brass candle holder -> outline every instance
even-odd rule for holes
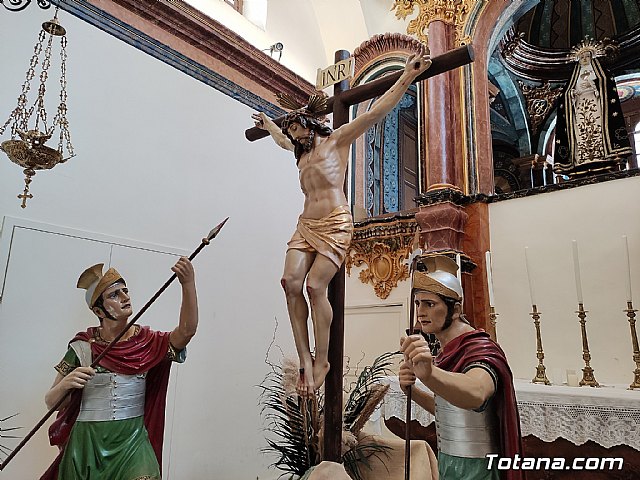
[[[633,308],[632,301],[627,301],[627,309],[625,311],[627,315],[630,326],[633,351],[633,359],[636,365],[634,372],[634,379],[628,389],[633,389],[640,388],[640,352],[637,335],[635,324],[635,319],[637,310]]]
[[[585,363],[585,367],[582,369],[583,373],[583,376],[578,386],[583,386],[585,385],[595,387],[600,387],[594,376],[594,371],[590,364],[591,357],[589,349],[586,328],[586,315],[587,311],[584,310],[582,303],[579,303],[579,310],[574,313],[577,313],[580,320],[583,351],[583,359]]]
[[[495,308],[494,306],[490,306],[489,321],[490,329],[489,333],[493,341],[497,343],[497,332],[496,328],[497,318],[498,314],[495,312]]]
[[[544,355],[541,337],[540,326],[540,312],[537,311],[537,307],[534,303],[532,306],[532,311],[530,314],[533,318],[536,331],[536,338],[537,352],[538,364],[536,367],[536,374],[531,383],[542,383],[549,386],[551,384],[546,375],[546,368],[543,363]]]

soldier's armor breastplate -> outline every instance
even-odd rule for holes
[[[119,420],[138,417],[144,415],[146,374],[128,375],[113,373],[97,373],[84,387],[80,411],[77,421],[104,421]]]
[[[485,409],[481,412],[459,408],[449,403],[438,395],[434,396],[435,404],[435,417],[438,446],[439,451],[449,455],[468,458],[485,458],[487,454],[499,454],[499,425],[493,399],[489,401]]]

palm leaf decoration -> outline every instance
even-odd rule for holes
[[[344,420],[346,428],[350,430],[357,424],[365,424],[358,420],[362,413],[371,408],[365,409],[372,399],[377,399],[374,409],[380,402],[384,396],[388,387],[384,388],[379,383],[382,378],[390,373],[389,367],[394,363],[393,359],[398,353],[393,353],[387,352],[376,358],[371,366],[365,367],[359,376],[350,394],[345,407]],[[372,410],[367,416],[367,420],[373,412]],[[380,395],[381,389],[385,391]],[[359,429],[358,431],[353,433],[359,433]]]
[[[295,395],[295,387],[298,372],[297,363],[285,360],[282,366],[270,364],[273,369],[259,386],[262,390],[260,397],[260,403],[267,433],[267,445],[262,451],[277,456],[273,466],[282,471],[292,479],[301,477],[312,467],[320,463],[322,456],[322,431],[324,407],[324,396],[320,394],[310,399],[302,400]],[[361,480],[361,466],[369,467],[371,458],[386,454],[387,447],[364,441],[358,441],[357,437],[364,425],[381,401],[389,387],[380,385],[381,378],[390,373],[389,367],[393,364],[393,357],[398,353],[386,353],[375,359],[372,365],[363,369],[353,387],[343,413],[343,462],[346,470],[354,480]]]
[[[22,438],[14,435],[8,434],[6,433],[21,429],[23,427],[14,427],[4,428],[0,426],[0,438],[5,439],[15,439]],[[10,455],[12,451],[10,448],[0,443],[0,458]],[[0,425],[2,425],[6,421],[18,415],[18,413],[0,419]]]

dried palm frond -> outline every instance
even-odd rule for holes
[[[352,432],[348,431],[343,431],[342,436],[341,455],[343,456],[350,450],[357,446],[358,442],[357,438]]]
[[[394,363],[393,359],[398,353],[396,352],[392,353],[388,352],[376,358],[370,367],[365,367],[359,376],[350,394],[345,406],[344,421],[346,429],[353,431],[354,424],[363,411],[369,400],[372,389],[375,385],[379,385],[379,381],[391,372],[389,368]]]
[[[263,448],[263,452],[276,454],[277,458],[273,466],[294,477],[301,477],[312,467],[320,463],[322,458],[324,398],[321,394],[305,400],[291,394],[295,389],[298,373],[298,363],[285,359],[282,366],[271,365],[271,370],[259,386],[262,390],[260,397],[265,426],[271,438],[267,438],[267,447]],[[378,383],[382,376],[389,373],[388,367],[393,363],[391,359],[396,353],[386,353],[377,358],[371,367],[365,367],[361,373],[350,396],[344,413],[343,452],[343,462],[347,471],[354,480],[361,480],[360,465],[368,466],[371,457],[384,454],[389,447],[368,443],[359,443],[356,437],[386,393],[388,386],[383,386]]]
[[[318,406],[323,398],[318,396],[305,400],[300,400],[294,395],[288,393],[291,382],[292,371],[298,372],[297,365],[286,361],[286,367],[273,366],[273,371],[269,373],[260,386],[262,390],[260,397],[266,430],[270,432],[274,438],[267,438],[267,446],[262,451],[275,454],[279,457],[272,465],[281,470],[296,475],[301,476],[312,466],[319,463],[320,455],[319,446],[317,440],[322,419]]]
[[[12,427],[6,428],[0,427],[0,438],[7,439],[15,439],[22,438],[14,435],[9,435],[5,432],[9,432],[21,429],[22,427]],[[11,449],[3,444],[0,444],[0,458],[10,455],[12,451]],[[1,424],[10,419],[18,415],[18,413],[0,419],[0,424]]]
[[[352,433],[357,436],[360,432],[366,423],[382,401],[384,397],[389,389],[390,385],[373,385],[370,390],[368,397],[361,411],[351,428]]]
[[[297,362],[292,359],[285,357],[282,362],[282,374],[283,374],[281,383],[285,392],[287,396],[291,396],[296,394],[296,387],[299,375],[299,366]]]
[[[351,449],[347,453],[343,455],[343,463],[346,471],[353,480],[362,480],[361,466],[371,469],[371,457],[381,460],[381,456],[387,456],[390,447],[372,442],[366,442],[360,441],[355,448]]]

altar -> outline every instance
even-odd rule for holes
[[[640,472],[640,391],[627,390],[625,385],[606,385],[599,388],[534,384],[527,380],[515,379],[514,383],[519,410],[525,457],[563,457],[567,459],[582,457],[623,457],[625,466],[621,472],[602,471],[586,472],[580,478],[605,479],[630,478],[630,472]],[[383,383],[391,385],[384,400],[372,417],[368,428],[379,435],[390,432],[403,436],[406,411],[406,396],[401,392],[397,377],[385,377]],[[414,403],[412,407],[412,437],[426,439],[436,451],[434,416]],[[570,472],[547,471],[544,478],[573,478]],[[418,388],[429,389],[418,382]]]

